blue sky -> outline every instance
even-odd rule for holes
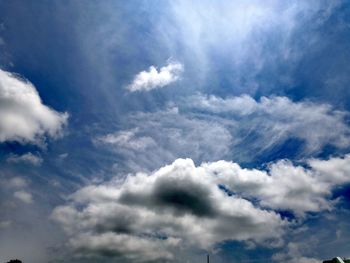
[[[18,257],[25,262],[202,262],[210,253],[214,262],[316,262],[337,256],[349,257],[350,159],[349,93],[350,73],[350,5],[345,1],[239,1],[46,1],[0,1],[0,262]]]

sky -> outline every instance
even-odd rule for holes
[[[154,263],[205,262],[208,253],[214,263],[239,262],[262,262],[315,263],[338,256],[350,258],[350,3],[345,0],[276,1],[240,0],[204,0],[56,1],[0,0],[0,263],[16,258],[26,263],[93,263],[97,262]]]

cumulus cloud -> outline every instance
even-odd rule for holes
[[[31,164],[35,166],[39,166],[42,164],[43,160],[41,156],[35,155],[29,152],[30,153],[28,153],[21,155],[16,155],[14,154],[8,157],[6,160],[11,163],[18,163],[22,162]]]
[[[330,209],[331,205],[326,198],[330,195],[331,186],[334,186],[335,182],[329,184],[324,181],[313,171],[307,170],[300,166],[295,166],[288,161],[281,160],[270,165],[268,171],[241,168],[238,164],[230,162],[222,161],[205,164],[203,165],[209,173],[215,175],[217,183],[223,184],[229,191],[239,196],[252,200],[257,199],[261,206],[272,208],[276,210],[288,210],[301,215],[306,212],[316,212],[326,209]]]
[[[16,141],[22,143],[38,143],[42,141],[46,135],[53,138],[56,138],[61,135],[63,127],[66,125],[68,117],[68,113],[60,113],[43,104],[37,91],[31,83],[9,72],[0,69],[0,117],[1,121],[0,126],[0,142],[11,141]]]
[[[151,66],[148,71],[143,71],[137,74],[131,84],[126,87],[130,92],[141,91],[148,91],[166,86],[178,80],[180,76],[183,71],[183,65],[178,62],[174,62],[170,61],[168,65],[161,67],[159,72],[155,66]]]
[[[240,138],[239,134],[245,134],[245,138],[250,138],[253,140],[252,147],[256,146],[256,151],[263,151],[271,148],[291,138],[296,138],[302,140],[305,145],[304,152],[309,153],[316,152],[322,149],[323,146],[330,145],[340,148],[347,148],[350,144],[350,129],[346,123],[348,113],[336,110],[329,105],[310,102],[294,102],[286,97],[263,97],[257,100],[248,95],[244,95],[236,97],[223,98],[198,94],[185,100],[185,107],[190,109],[199,111],[203,116],[212,115],[220,117],[222,122],[222,120],[230,122],[230,129],[234,136],[232,137]],[[241,143],[238,139],[237,143]]]
[[[113,181],[107,184],[87,186],[71,196],[70,204],[56,208],[53,213],[53,218],[60,223],[71,237],[70,243],[78,252],[82,250],[97,255],[109,255],[128,258],[128,252],[133,251],[130,255],[143,255],[133,261],[151,261],[157,259],[173,259],[172,250],[182,247],[195,247],[205,249],[211,249],[218,243],[226,240],[251,241],[259,243],[271,242],[277,244],[283,232],[283,228],[287,223],[275,212],[262,209],[255,206],[248,200],[235,196],[230,196],[218,186],[215,177],[204,166],[196,167],[191,159],[178,159],[172,164],[164,167],[151,174],[140,173],[129,177],[121,184]],[[158,247],[152,250],[156,255],[148,256],[143,246],[137,246],[144,243],[148,247]]]
[[[221,242],[228,240],[244,241],[273,246],[280,245],[286,227],[291,226],[291,222],[282,219],[277,211],[290,211],[301,219],[308,212],[319,212],[326,209],[332,209],[333,203],[330,199],[332,190],[339,185],[350,182],[350,155],[326,160],[310,160],[305,164],[308,168],[294,165],[290,162],[284,160],[271,164],[267,170],[249,169],[242,168],[236,163],[225,161],[205,163],[196,167],[191,159],[179,159],[170,165],[165,166],[150,174],[140,173],[128,176],[123,182],[116,178],[106,184],[85,186],[71,196],[67,205],[57,207],[52,214],[53,219],[60,223],[70,237],[70,243],[77,253],[84,251],[84,255],[97,256],[110,256],[128,259],[133,262],[146,261],[169,260],[173,259],[173,251],[184,247],[191,248],[211,249]]]

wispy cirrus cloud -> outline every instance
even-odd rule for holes
[[[299,81],[291,73],[304,57],[307,51],[319,48],[316,44],[323,38],[316,32],[315,27],[320,27],[329,19],[333,11],[340,5],[342,1],[335,1],[331,3],[316,1],[303,2],[303,1],[284,2],[269,0],[263,3],[259,1],[237,1],[233,2],[221,1],[214,2],[208,1],[179,1],[170,2],[168,15],[161,17],[161,22],[157,24],[159,39],[171,50],[177,50],[179,44],[186,57],[193,60],[191,66],[196,67],[200,66],[196,76],[190,76],[202,80],[201,85],[216,83],[221,83],[224,79],[235,87],[234,93],[238,91],[253,94],[257,91],[275,90],[275,83],[282,85],[292,85]],[[314,21],[312,29],[308,27],[310,21]],[[265,72],[270,78],[265,78]]]
[[[151,146],[157,145],[156,144],[156,143],[151,137],[143,136],[138,136],[137,134],[139,129],[135,128],[130,130],[125,130],[101,136],[96,138],[95,142],[103,143],[109,145],[113,145],[117,147],[125,148],[126,149],[139,150],[143,150]]]
[[[253,142],[260,152],[272,149],[280,144],[291,138],[295,138],[303,141],[303,150],[305,154],[310,154],[321,151],[324,146],[331,145],[341,149],[346,149],[350,144],[350,129],[347,123],[348,112],[336,110],[329,104],[306,101],[301,101],[295,102],[288,98],[279,96],[261,97],[258,101],[248,95],[223,98],[211,95],[209,96],[199,94],[185,99],[183,106],[186,110],[197,111],[199,118],[210,118],[217,115],[219,122],[229,123],[229,129],[235,138],[243,138],[238,134],[245,134],[244,144],[251,138],[252,147],[254,147]]]
[[[170,61],[167,65],[162,67],[158,70],[155,66],[151,66],[148,71],[143,71],[137,74],[134,78],[131,84],[126,87],[130,92],[141,91],[149,91],[155,89],[162,88],[178,80],[180,77],[184,69],[183,65],[181,63],[174,61]]]
[[[135,171],[153,170],[180,157],[190,157],[197,162],[220,160],[230,160],[234,157],[238,162],[252,162],[284,147],[288,140],[294,140],[292,145],[288,146],[289,153],[302,159],[315,156],[328,146],[344,151],[350,147],[350,129],[347,124],[348,112],[337,110],[328,104],[306,101],[293,101],[286,97],[277,96],[263,97],[256,99],[248,95],[224,98],[212,95],[199,94],[180,99],[177,103],[171,101],[165,109],[151,112],[136,112],[125,116],[126,123],[131,129],[108,133],[97,137],[97,141],[101,142],[97,146],[113,150],[114,154],[126,160],[121,164]],[[267,162],[271,161],[266,156]]]
[[[230,154],[230,147],[232,138],[227,128],[221,123],[195,118],[186,114],[179,112],[179,108],[169,106],[166,109],[152,112],[136,112],[126,116],[126,120],[131,129],[114,132],[99,136],[93,140],[100,149],[111,150],[115,156],[119,156],[125,160],[121,165],[134,172],[143,171],[151,171],[172,161],[180,157],[184,158],[189,157],[199,162],[227,158]]]

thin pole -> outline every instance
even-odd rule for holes
[[[207,256],[207,263],[209,263],[209,253]]]

